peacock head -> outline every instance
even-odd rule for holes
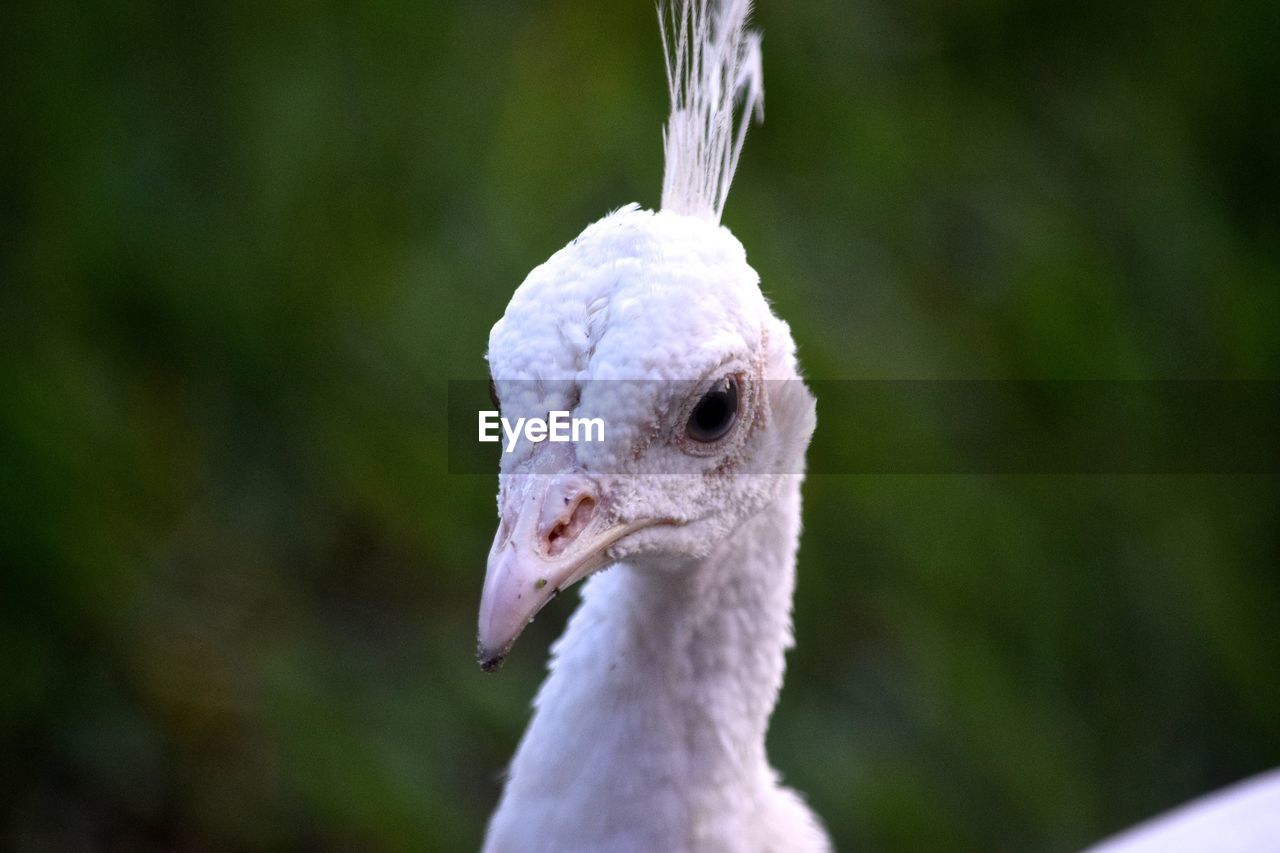
[[[660,212],[625,207],[594,224],[525,279],[490,335],[488,357],[495,399],[508,422],[562,412],[604,425],[602,441],[522,442],[503,455],[500,469],[499,526],[490,552],[480,611],[479,658],[484,669],[496,668],[522,629],[552,596],[595,571],[622,560],[642,571],[696,571],[696,566],[746,520],[776,499],[784,478],[799,475],[814,422],[814,402],[797,373],[794,344],[788,326],[771,312],[740,243],[719,223],[750,119],[763,116],[763,92],[759,35],[746,29],[751,0],[727,0],[714,4],[683,0],[660,11],[672,110],[664,132],[664,179]]]
[[[490,334],[488,358],[495,400],[508,423],[564,411],[581,422],[603,424],[602,431],[584,429],[576,442],[518,441],[500,460],[499,525],[489,556],[480,613],[479,658],[485,669],[496,668],[530,618],[560,591],[597,570],[623,560],[640,571],[692,571],[739,526],[777,498],[784,477],[799,475],[814,422],[814,403],[797,372],[794,344],[788,326],[771,311],[740,243],[725,228],[703,218],[664,211],[654,213],[631,206],[603,218],[526,277]]]

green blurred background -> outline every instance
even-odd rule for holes
[[[446,474],[443,401],[447,379],[482,377],[487,331],[526,272],[612,207],[658,202],[665,89],[652,2],[194,3],[51,1],[8,9],[0,38],[0,842],[7,850],[462,850],[476,848],[569,599],[539,618],[499,677],[481,675],[473,660],[474,613],[495,516],[495,477]],[[816,378],[1279,378],[1280,370],[1280,15],[1274,2],[762,1],[768,121],[752,131],[726,214]],[[1193,795],[1280,762],[1280,484],[1274,476],[814,476],[809,479],[796,615],[798,643],[769,740],[774,762],[826,820],[841,849],[1054,851],[1074,848]]]

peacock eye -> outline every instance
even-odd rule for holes
[[[695,441],[709,443],[717,441],[728,433],[736,421],[739,403],[738,382],[736,376],[728,376],[716,383],[699,401],[691,412],[686,427],[687,436]]]
[[[501,407],[497,392],[495,382],[491,376],[488,381],[488,393],[495,410],[501,411]]]

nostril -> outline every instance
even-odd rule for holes
[[[589,495],[584,494],[568,501],[565,512],[549,530],[545,538],[545,548],[548,556],[555,556],[561,553],[576,540],[592,519],[596,510],[596,501]]]

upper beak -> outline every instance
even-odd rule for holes
[[[578,469],[570,467],[558,473],[508,475],[500,500],[500,524],[490,551],[479,613],[478,660],[485,672],[497,669],[524,627],[546,603],[565,588],[608,564],[607,548],[636,527],[606,521],[597,484]]]

